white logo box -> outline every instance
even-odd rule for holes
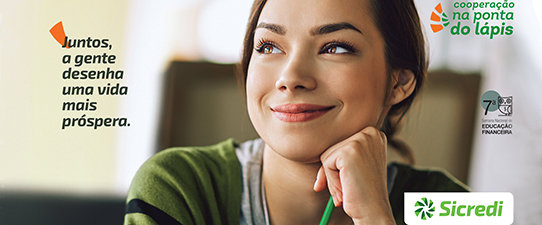
[[[514,203],[513,195],[508,192],[404,192],[405,199],[404,204],[404,219],[406,224],[411,225],[454,225],[458,224],[465,225],[509,225],[513,223]],[[420,215],[416,215],[415,211],[422,206],[414,206],[418,201],[423,202],[421,198],[426,198],[427,202],[432,201],[435,208],[431,218],[426,218],[426,220],[422,220]],[[446,201],[451,201],[444,206],[449,209],[449,216],[440,216],[441,213],[447,213],[446,209],[442,208],[441,204]],[[452,209],[455,215],[452,217]],[[466,215],[470,213],[470,217]],[[490,216],[485,215],[489,213]]]

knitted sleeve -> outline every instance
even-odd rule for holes
[[[235,143],[231,140],[227,140],[216,145],[204,147],[171,148],[157,153],[142,165],[135,176],[128,192],[125,219],[124,224],[158,224],[162,225],[169,224],[181,224],[185,225],[198,224],[239,224],[242,185],[241,176],[241,168],[235,152]]]

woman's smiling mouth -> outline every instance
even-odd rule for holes
[[[336,106],[328,106],[309,104],[285,104],[270,108],[271,110],[276,117],[280,120],[286,122],[304,122],[308,121],[313,120],[325,114]]]

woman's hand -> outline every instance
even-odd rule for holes
[[[388,197],[387,188],[387,178],[386,159],[387,141],[384,133],[373,127],[367,127],[361,131],[327,149],[321,156],[322,167],[319,169],[314,187],[314,190],[318,192],[324,190],[327,185],[336,207],[342,205],[346,214],[352,218],[355,224],[395,224]]]

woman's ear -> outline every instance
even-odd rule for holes
[[[416,80],[414,74],[411,70],[401,69],[394,71],[394,77],[393,86],[387,102],[390,106],[394,105],[399,103],[408,97],[412,94],[416,86]]]

